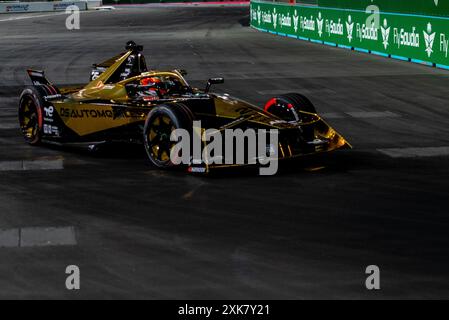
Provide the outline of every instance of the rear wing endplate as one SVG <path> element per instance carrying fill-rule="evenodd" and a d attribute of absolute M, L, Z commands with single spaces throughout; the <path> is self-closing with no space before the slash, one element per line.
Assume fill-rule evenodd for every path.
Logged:
<path fill-rule="evenodd" d="M 34 86 L 35 85 L 52 85 L 45 76 L 44 73 L 44 71 L 40 71 L 36 70 L 28 69 L 27 72 Z"/>

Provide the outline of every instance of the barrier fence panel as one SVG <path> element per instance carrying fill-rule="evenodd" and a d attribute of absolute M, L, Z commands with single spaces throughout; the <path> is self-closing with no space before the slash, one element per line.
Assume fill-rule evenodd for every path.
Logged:
<path fill-rule="evenodd" d="M 367 13 L 363 11 L 357 11 L 298 5 L 292 5 L 268 2 L 252 1 L 250 7 L 251 26 L 264 31 L 296 37 L 305 40 L 318 41 L 327 44 L 336 45 L 346 48 L 353 48 L 378 54 L 408 59 L 417 62 L 425 62 L 442 66 L 449 66 L 448 52 L 449 48 L 449 18 L 422 16 L 413 16 L 389 13 Z"/>
<path fill-rule="evenodd" d="M 338 8 L 353 9 L 364 10 L 369 6 L 375 5 L 379 7 L 381 11 L 396 13 L 406 13 L 439 16 L 449 16 L 449 0 L 318 0 L 319 6 L 323 7 Z"/>
<path fill-rule="evenodd" d="M 51 2 L 0 2 L 0 13 L 17 13 L 38 12 L 61 11 L 66 11 L 67 7 L 75 5 L 81 10 L 87 10 L 87 1 L 53 1 Z"/>

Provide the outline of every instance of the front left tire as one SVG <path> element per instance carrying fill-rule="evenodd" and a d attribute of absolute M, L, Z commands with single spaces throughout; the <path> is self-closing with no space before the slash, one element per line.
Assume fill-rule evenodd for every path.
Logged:
<path fill-rule="evenodd" d="M 193 115 L 186 105 L 178 103 L 158 106 L 149 112 L 144 128 L 144 146 L 149 159 L 152 164 L 159 168 L 167 169 L 176 167 L 171 158 L 171 151 L 177 142 L 170 140 L 172 132 L 177 129 L 184 129 L 191 133 L 193 120 Z"/>

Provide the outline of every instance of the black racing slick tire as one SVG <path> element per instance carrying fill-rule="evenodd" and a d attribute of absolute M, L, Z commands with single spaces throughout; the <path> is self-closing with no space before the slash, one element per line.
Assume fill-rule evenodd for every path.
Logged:
<path fill-rule="evenodd" d="M 174 104 L 161 105 L 156 107 L 150 111 L 147 117 L 144 128 L 144 144 L 147 155 L 151 163 L 155 166 L 159 168 L 167 169 L 176 167 L 180 165 L 172 162 L 171 155 L 172 148 L 176 145 L 177 141 L 171 141 L 170 138 L 173 131 L 177 129 L 184 129 L 191 135 L 194 117 L 193 114 L 188 107 L 180 103 L 172 103 Z"/>
<path fill-rule="evenodd" d="M 272 114 L 277 116 L 282 119 L 288 121 L 301 121 L 301 112 L 317 113 L 316 109 L 312 103 L 308 98 L 303 95 L 296 93 L 287 93 L 289 94 L 280 95 L 272 98 L 265 104 L 264 111 Z"/>
<path fill-rule="evenodd" d="M 20 98 L 18 114 L 20 128 L 26 142 L 31 145 L 39 145 L 41 142 L 43 131 L 43 115 L 45 104 L 44 96 L 46 95 L 46 91 L 41 86 L 30 86 L 25 88 L 21 94 Z"/>

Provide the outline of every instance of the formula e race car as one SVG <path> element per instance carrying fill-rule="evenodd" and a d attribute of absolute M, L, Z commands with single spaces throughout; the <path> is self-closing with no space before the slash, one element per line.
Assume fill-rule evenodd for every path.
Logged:
<path fill-rule="evenodd" d="M 192 87 L 186 82 L 184 70 L 159 71 L 149 69 L 141 52 L 144 48 L 131 41 L 126 46 L 125 52 L 102 63 L 93 65 L 90 82 L 84 86 L 57 87 L 45 78 L 43 71 L 27 70 L 33 84 L 25 88 L 20 96 L 19 111 L 20 128 L 27 142 L 32 145 L 51 144 L 86 147 L 92 150 L 105 143 L 123 142 L 144 144 L 150 162 L 160 168 L 185 167 L 191 172 L 209 172 L 210 168 L 261 163 L 262 158 L 276 155 L 276 159 L 287 159 L 350 147 L 346 140 L 326 123 L 317 113 L 313 105 L 305 96 L 295 93 L 280 95 L 271 99 L 261 108 L 225 94 L 209 92 L 211 85 L 223 83 L 223 78 L 210 78 L 204 90 Z M 243 162 L 236 163 L 238 152 L 235 146 L 228 151 L 235 154 L 225 162 L 215 147 L 214 154 L 206 152 L 208 139 L 201 136 L 199 144 L 202 152 L 196 156 L 184 150 L 195 149 L 193 138 L 187 143 L 188 147 L 177 154 L 188 161 L 173 161 L 173 150 L 182 138 L 173 134 L 178 128 L 192 133 L 197 122 L 201 121 L 200 135 L 211 131 L 222 134 L 232 129 L 244 134 L 245 150 L 255 148 L 254 141 L 248 146 L 247 129 L 277 132 L 275 143 L 259 143 L 257 148 L 263 150 L 259 153 L 246 155 Z"/>

